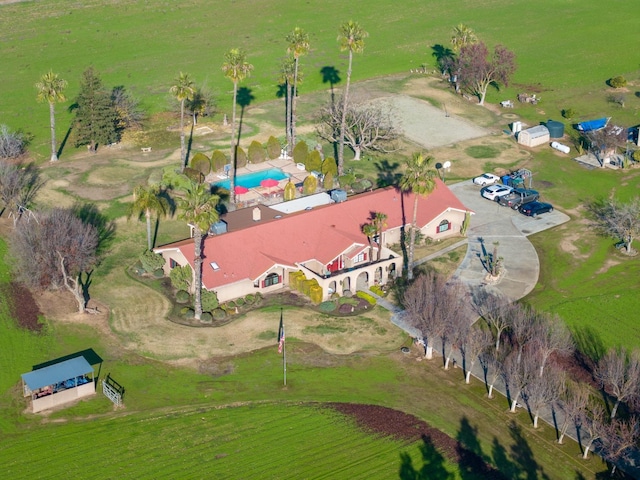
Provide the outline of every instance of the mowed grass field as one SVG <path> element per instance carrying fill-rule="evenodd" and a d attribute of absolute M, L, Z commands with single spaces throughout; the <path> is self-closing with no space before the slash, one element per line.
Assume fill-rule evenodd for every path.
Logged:
<path fill-rule="evenodd" d="M 244 83 L 258 102 L 275 99 L 279 65 L 286 52 L 285 35 L 298 25 L 310 33 L 312 52 L 301 60 L 305 79 L 300 94 L 328 87 L 319 71 L 328 65 L 337 68 L 344 83 L 347 56 L 339 51 L 336 39 L 339 24 L 350 19 L 358 20 L 369 33 L 364 54 L 355 56 L 353 80 L 407 71 L 422 64 L 435 65 L 431 47 L 439 43 L 448 47 L 452 28 L 462 21 L 473 28 L 488 45 L 505 44 L 517 54 L 518 68 L 511 87 L 499 93 L 491 90 L 488 101 L 514 97 L 516 92 L 534 89 L 547 99 L 544 115 L 558 116 L 561 108 L 573 107 L 583 116 L 600 115 L 607 104 L 604 95 L 599 94 L 608 78 L 621 74 L 637 81 L 637 60 L 629 49 L 634 44 L 637 16 L 628 12 L 628 5 L 623 0 L 570 2 L 539 0 L 534 7 L 525 0 L 467 0 L 404 2 L 401 7 L 389 0 L 370 0 L 307 2 L 244 0 L 214 3 L 203 0 L 137 2 L 128 0 L 70 2 L 66 0 L 46 0 L 35 2 L 21 2 L 0 6 L 0 55 L 2 59 L 0 109 L 2 123 L 35 134 L 32 149 L 46 156 L 48 137 L 48 107 L 36 103 L 33 84 L 50 68 L 69 81 L 68 98 L 73 99 L 77 93 L 82 71 L 92 64 L 101 74 L 106 86 L 124 85 L 152 113 L 172 109 L 169 87 L 179 71 L 189 72 L 198 84 L 212 91 L 221 110 L 229 112 L 231 83 L 224 78 L 220 69 L 224 53 L 232 47 L 243 47 L 255 69 L 251 78 Z M 58 106 L 58 134 L 61 139 L 72 121 L 66 103 Z M 623 119 L 633 119 L 635 98 L 629 98 L 629 107 L 616 113 Z M 536 117 L 540 112 L 524 109 L 524 116 Z"/>

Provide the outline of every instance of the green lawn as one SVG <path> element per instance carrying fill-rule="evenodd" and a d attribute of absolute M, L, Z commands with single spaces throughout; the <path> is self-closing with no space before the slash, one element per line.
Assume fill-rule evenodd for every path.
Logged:
<path fill-rule="evenodd" d="M 582 117 L 598 115 L 611 108 L 602 92 L 609 77 L 622 74 L 630 80 L 638 80 L 637 61 L 627 50 L 635 39 L 635 16 L 623 14 L 626 4 L 620 0 L 571 2 L 537 1 L 534 14 L 522 14 L 530 6 L 526 2 L 465 0 L 406 2 L 399 8 L 389 0 L 370 0 L 306 2 L 242 0 L 212 4 L 203 0 L 137 2 L 132 0 L 69 2 L 65 0 L 46 0 L 38 2 L 24 2 L 0 6 L 0 56 L 3 60 L 0 112 L 8 126 L 34 133 L 33 150 L 46 155 L 48 136 L 48 108 L 35 102 L 34 82 L 50 68 L 69 81 L 68 98 L 76 96 L 82 71 L 93 64 L 108 86 L 124 85 L 151 113 L 167 110 L 170 104 L 169 85 L 179 71 L 189 72 L 199 84 L 211 89 L 221 109 L 229 111 L 231 84 L 220 72 L 223 54 L 231 47 L 244 47 L 256 69 L 246 84 L 258 102 L 275 99 L 278 65 L 286 50 L 284 36 L 297 25 L 310 32 L 312 52 L 301 61 L 305 78 L 300 90 L 301 94 L 330 86 L 322 83 L 321 68 L 334 65 L 344 82 L 347 57 L 339 52 L 336 40 L 339 23 L 354 18 L 369 32 L 364 55 L 354 58 L 353 80 L 407 71 L 424 63 L 433 64 L 431 45 L 448 44 L 452 27 L 461 21 L 469 24 L 490 46 L 501 42 L 516 52 L 519 66 L 511 87 L 502 92 L 490 92 L 488 102 L 515 95 L 516 91 L 538 90 L 545 101 L 542 113 L 530 107 L 517 107 L 517 113 L 532 119 L 544 119 L 545 115 L 558 117 L 561 108 L 574 107 Z M 631 124 L 640 102 L 630 92 L 627 109 L 618 109 L 614 116 Z M 58 106 L 58 135 L 61 140 L 70 123 L 69 102 Z"/>

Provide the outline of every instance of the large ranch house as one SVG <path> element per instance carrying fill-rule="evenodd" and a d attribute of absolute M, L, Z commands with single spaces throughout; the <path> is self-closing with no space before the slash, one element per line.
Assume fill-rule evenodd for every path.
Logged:
<path fill-rule="evenodd" d="M 377 284 L 384 284 L 402 273 L 403 257 L 388 247 L 400 242 L 402 228 L 409 229 L 413 218 L 414 195 L 390 187 L 335 200 L 325 192 L 268 207 L 263 205 L 239 210 L 222 215 L 221 221 L 213 226 L 203 245 L 203 287 L 216 292 L 219 301 L 224 302 L 256 292 L 267 294 L 289 286 L 289 274 L 301 271 L 308 280 L 315 279 L 322 290 L 322 300 L 329 299 L 333 293 L 353 292 Z M 437 240 L 460 234 L 460 229 L 468 210 L 439 179 L 435 190 L 428 196 L 418 198 L 418 225 L 424 236 Z M 167 275 L 173 267 L 189 265 L 194 268 L 194 239 L 186 239 L 154 249 L 167 260 L 164 268 Z M 387 215 L 381 238 L 370 243 L 362 231 L 362 225 L 369 223 L 376 212 Z"/>

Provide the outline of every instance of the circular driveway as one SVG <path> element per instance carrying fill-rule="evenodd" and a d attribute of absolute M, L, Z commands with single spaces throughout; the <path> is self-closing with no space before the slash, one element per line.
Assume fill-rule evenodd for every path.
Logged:
<path fill-rule="evenodd" d="M 510 208 L 501 206 L 495 202 L 480 197 L 480 188 L 469 180 L 448 186 L 467 208 L 475 213 L 471 218 L 470 226 L 467 232 L 468 246 L 466 256 L 452 277 L 460 280 L 471 291 L 481 286 L 496 293 L 500 293 L 513 301 L 517 300 L 527 295 L 535 286 L 538 280 L 540 267 L 537 253 L 527 236 L 567 222 L 570 217 L 557 210 L 534 217 L 528 217 Z M 496 242 L 498 242 L 498 256 L 503 258 L 504 275 L 496 285 L 485 285 L 484 281 L 487 273 L 481 261 L 485 253 L 492 253 Z"/>

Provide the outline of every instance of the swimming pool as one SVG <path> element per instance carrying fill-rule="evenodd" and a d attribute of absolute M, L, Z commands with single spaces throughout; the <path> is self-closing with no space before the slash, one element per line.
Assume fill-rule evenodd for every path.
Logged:
<path fill-rule="evenodd" d="M 242 175 L 236 176 L 235 183 L 236 186 L 243 186 L 247 188 L 252 188 L 260 186 L 261 181 L 268 179 L 281 180 L 288 178 L 289 176 L 281 170 L 277 168 L 271 168 L 271 169 L 254 172 Z M 217 182 L 214 182 L 213 185 L 222 188 L 229 189 L 230 185 L 230 181 L 228 179 Z"/>

